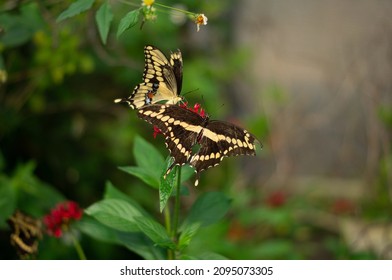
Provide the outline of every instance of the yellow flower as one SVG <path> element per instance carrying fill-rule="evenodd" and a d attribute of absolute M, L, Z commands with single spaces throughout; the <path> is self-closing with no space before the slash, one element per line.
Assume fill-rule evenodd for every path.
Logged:
<path fill-rule="evenodd" d="M 142 0 L 142 6 L 147 6 L 149 8 L 154 4 L 155 0 Z"/>
<path fill-rule="evenodd" d="M 197 25 L 197 33 L 200 29 L 200 25 L 207 25 L 207 22 L 208 18 L 203 14 L 198 14 L 196 17 L 195 22 Z"/>

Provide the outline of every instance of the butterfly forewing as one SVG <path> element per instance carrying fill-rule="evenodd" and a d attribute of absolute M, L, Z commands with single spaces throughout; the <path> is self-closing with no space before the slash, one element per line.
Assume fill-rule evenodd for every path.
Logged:
<path fill-rule="evenodd" d="M 209 122 L 206 128 L 216 134 L 216 138 L 215 138 L 220 150 L 224 156 L 249 155 L 255 155 L 255 146 L 254 142 L 259 142 L 252 134 L 245 130 L 229 122 L 217 121 L 214 120 Z"/>
<path fill-rule="evenodd" d="M 170 152 L 170 154 L 174 159 L 174 165 L 182 165 L 188 162 L 191 155 L 191 151 L 196 142 L 196 140 L 201 128 L 199 124 L 203 122 L 203 118 L 196 114 L 186 109 L 176 106 L 154 104 L 143 108 L 139 109 L 138 113 L 138 117 L 158 127 L 165 136 L 165 143 Z M 185 118 L 188 121 L 180 121 Z"/>
<path fill-rule="evenodd" d="M 114 101 L 117 103 L 122 102 L 126 102 L 131 108 L 136 109 L 140 108 L 144 106 L 164 101 L 169 104 L 177 104 L 182 98 L 179 96 L 182 88 L 182 70 L 183 66 L 181 52 L 179 51 L 172 53 L 169 61 L 163 53 L 158 49 L 152 46 L 145 46 L 144 50 L 145 60 L 145 66 L 143 74 L 143 83 L 137 85 L 134 89 L 130 97 L 117 99 Z"/>
<path fill-rule="evenodd" d="M 177 90 L 178 93 L 180 93 L 182 89 L 183 66 L 182 55 L 179 49 L 177 52 L 172 53 L 170 59 L 170 63 L 172 67 L 173 73 L 176 80 Z"/>
<path fill-rule="evenodd" d="M 196 154 L 191 157 L 190 164 L 195 168 L 196 174 L 211 167 L 218 165 L 224 157 L 240 155 L 255 155 L 254 136 L 241 128 L 231 123 L 219 121 L 209 121 L 203 130 L 199 141 L 200 149 Z"/>

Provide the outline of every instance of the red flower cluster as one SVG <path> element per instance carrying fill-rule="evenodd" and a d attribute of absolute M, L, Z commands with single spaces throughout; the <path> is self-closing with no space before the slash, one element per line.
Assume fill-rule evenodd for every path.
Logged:
<path fill-rule="evenodd" d="M 48 234 L 57 237 L 61 237 L 63 230 L 67 228 L 71 220 L 79 220 L 82 216 L 83 212 L 80 208 L 76 202 L 71 201 L 67 201 L 57 205 L 54 209 L 51 210 L 50 214 L 46 215 L 43 219 L 43 221 L 46 226 Z"/>
<path fill-rule="evenodd" d="M 201 108 L 201 105 L 197 103 L 192 107 L 194 108 L 188 107 L 188 102 L 185 102 L 179 105 L 182 108 L 184 108 L 196 113 L 202 117 L 203 118 L 207 117 L 206 116 L 205 110 Z M 153 136 L 155 139 L 158 134 L 162 134 L 161 130 L 156 126 L 153 127 L 154 133 L 153 131 Z"/>
<path fill-rule="evenodd" d="M 188 107 L 187 108 L 188 104 L 187 102 L 182 103 L 184 104 L 180 104 L 180 107 L 187 109 L 194 112 L 198 114 L 203 118 L 207 117 L 206 116 L 205 111 L 206 110 L 202 109 L 200 104 L 196 103 L 193 108 Z M 200 109 L 200 113 L 199 111 Z"/>

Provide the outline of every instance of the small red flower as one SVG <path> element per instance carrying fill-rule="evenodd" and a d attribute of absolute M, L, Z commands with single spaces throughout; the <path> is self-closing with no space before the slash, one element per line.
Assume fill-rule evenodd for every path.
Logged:
<path fill-rule="evenodd" d="M 43 221 L 46 226 L 48 234 L 54 236 L 58 238 L 62 236 L 63 230 L 68 228 L 69 223 L 73 220 L 79 220 L 82 216 L 83 212 L 80 208 L 76 202 L 71 201 L 67 201 L 57 205 L 55 208 L 51 210 L 50 214 L 44 216 Z"/>
<path fill-rule="evenodd" d="M 153 130 L 154 130 L 153 134 L 154 140 L 158 134 L 163 134 L 161 130 L 156 126 L 154 124 Z"/>
<path fill-rule="evenodd" d="M 202 106 L 198 103 L 197 103 L 192 107 L 194 108 L 188 107 L 188 103 L 186 102 L 182 103 L 184 104 L 180 104 L 180 107 L 187 109 L 198 114 L 202 117 L 205 118 L 206 116 L 205 110 L 200 107 Z"/>
<path fill-rule="evenodd" d="M 286 203 L 287 198 L 287 194 L 282 191 L 277 191 L 272 193 L 267 197 L 266 202 L 266 204 L 272 208 L 276 208 L 280 207 Z"/>

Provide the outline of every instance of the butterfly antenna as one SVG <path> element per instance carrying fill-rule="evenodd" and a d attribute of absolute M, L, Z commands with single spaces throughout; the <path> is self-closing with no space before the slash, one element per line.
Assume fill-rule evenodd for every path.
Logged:
<path fill-rule="evenodd" d="M 223 108 L 225 105 L 223 102 L 217 109 L 216 111 L 217 111 Z"/>
<path fill-rule="evenodd" d="M 194 92 L 199 90 L 199 88 L 192 90 L 182 94 L 182 98 L 180 102 L 182 103 L 180 104 L 188 104 L 188 100 L 186 99 L 185 95 L 187 95 Z"/>
<path fill-rule="evenodd" d="M 199 88 L 192 90 L 182 94 L 183 97 L 185 97 L 185 95 L 195 92 L 199 90 Z"/>

